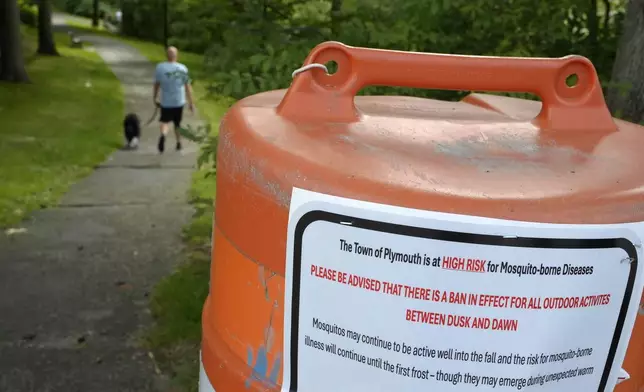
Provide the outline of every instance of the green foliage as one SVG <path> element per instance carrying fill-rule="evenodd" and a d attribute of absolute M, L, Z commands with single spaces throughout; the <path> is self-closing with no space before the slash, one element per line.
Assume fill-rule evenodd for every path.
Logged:
<path fill-rule="evenodd" d="M 573 54 L 585 55 L 593 61 L 603 82 L 609 79 L 623 20 L 625 0 L 563 0 L 552 2 L 537 0 L 407 0 L 400 2 L 385 0 L 214 0 L 168 0 L 170 43 L 182 49 L 206 54 L 211 92 L 239 99 L 261 91 L 289 87 L 292 71 L 301 65 L 308 52 L 316 45 L 327 40 L 337 40 L 350 45 L 412 51 L 484 55 L 558 57 Z M 163 0 L 123 0 L 124 21 L 123 31 L 127 34 L 160 42 L 163 37 Z M 365 88 L 360 94 L 397 94 L 450 99 L 459 99 L 464 93 L 378 86 Z M 341 4 L 340 11 L 331 12 L 332 3 Z"/>
<path fill-rule="evenodd" d="M 220 56 L 210 56 L 207 66 L 211 69 L 215 70 L 211 87 L 216 93 L 239 99 L 256 92 L 285 88 L 290 84 L 292 71 L 299 66 L 308 53 L 310 48 L 300 44 L 299 47 L 291 46 L 289 50 L 277 49 L 270 42 L 260 47 L 246 46 L 240 45 L 234 48 L 228 48 L 223 45 L 218 45 L 214 50 L 220 52 Z"/>
<path fill-rule="evenodd" d="M 331 12 L 331 0 L 191 0 L 169 0 L 171 43 L 183 49 L 205 53 L 213 92 L 238 99 L 261 91 L 289 87 L 292 71 L 301 65 L 308 52 L 316 45 L 327 40 L 337 40 L 350 45 L 413 51 L 486 55 L 556 57 L 579 54 L 589 57 L 595 65 L 602 80 L 608 80 L 614 58 L 623 18 L 625 0 L 611 0 L 607 3 L 588 0 L 564 0 L 553 2 L 534 0 L 407 0 L 400 2 L 381 0 L 343 0 L 339 12 Z M 137 4 L 129 12 L 132 20 L 146 31 L 130 31 L 135 35 L 158 40 L 162 38 L 161 0 L 126 0 L 128 4 Z M 428 91 L 416 89 L 372 86 L 359 93 L 364 94 L 397 94 L 450 99 L 459 99 L 464 92 Z"/>
<path fill-rule="evenodd" d="M 20 12 L 20 16 L 21 22 L 29 26 L 33 27 L 37 27 L 38 21 L 38 8 L 36 4 L 30 0 L 18 0 L 18 4 Z"/>
<path fill-rule="evenodd" d="M 150 41 L 159 42 L 163 41 L 163 0 L 123 0 L 122 5 L 123 18 L 122 19 L 122 32 L 127 35 Z M 192 23 L 200 23 L 193 19 Z M 174 0 L 166 0 L 171 2 Z"/>
<path fill-rule="evenodd" d="M 589 57 L 595 65 L 602 81 L 609 79 L 623 20 L 625 0 L 563 0 L 552 2 L 537 0 L 406 0 L 402 2 L 381 0 L 334 0 L 341 5 L 339 12 L 331 12 L 332 0 L 168 0 L 170 43 L 184 50 L 206 54 L 211 91 L 238 99 L 261 91 L 288 87 L 293 70 L 301 65 L 308 52 L 316 45 L 327 40 L 337 40 L 350 45 L 413 51 L 486 55 L 556 57 L 572 54 L 580 54 Z M 123 33 L 160 42 L 163 38 L 163 19 L 164 0 L 123 0 Z M 371 86 L 360 94 L 399 94 L 457 100 L 463 93 Z M 92 0 L 65 0 L 78 12 L 85 12 Z"/>
<path fill-rule="evenodd" d="M 94 10 L 93 5 L 93 0 L 65 0 L 64 5 L 64 10 L 69 13 L 85 17 L 92 18 Z M 99 1 L 99 14 L 112 15 L 115 9 L 107 2 Z"/>
<path fill-rule="evenodd" d="M 197 127 L 186 126 L 179 129 L 180 134 L 187 139 L 197 143 L 201 146 L 200 152 L 197 158 L 197 164 L 200 169 L 204 170 L 206 174 L 205 177 L 209 177 L 216 174 L 216 157 L 218 145 L 218 135 L 212 132 L 210 124 L 205 125 L 207 126 Z"/>

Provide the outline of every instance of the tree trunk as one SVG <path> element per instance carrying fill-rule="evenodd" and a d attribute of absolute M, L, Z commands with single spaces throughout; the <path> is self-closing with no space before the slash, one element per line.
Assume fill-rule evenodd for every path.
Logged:
<path fill-rule="evenodd" d="M 331 39 L 336 40 L 339 33 L 339 20 L 341 16 L 342 0 L 332 0 L 331 5 L 330 13 L 331 25 Z"/>
<path fill-rule="evenodd" d="M 169 46 L 169 31 L 168 10 L 168 0 L 163 0 L 163 33 L 164 47 L 167 49 Z"/>
<path fill-rule="evenodd" d="M 21 42 L 20 19 L 19 9 L 16 0 L 0 0 L 0 80 L 22 83 L 29 83 L 29 78 L 25 68 Z"/>
<path fill-rule="evenodd" d="M 135 4 L 133 4 L 132 0 L 123 0 L 121 7 L 122 15 L 121 24 L 120 28 L 121 34 L 128 36 L 135 36 L 135 23 L 134 16 Z"/>
<path fill-rule="evenodd" d="M 93 0 L 93 9 L 92 22 L 92 26 L 96 28 L 99 27 L 99 0 Z"/>
<path fill-rule="evenodd" d="M 590 0 L 589 8 L 587 13 L 588 29 L 589 35 L 588 35 L 590 50 L 590 56 L 591 60 L 596 60 L 598 53 L 598 47 L 599 25 L 599 19 L 597 13 L 598 7 L 597 0 Z"/>
<path fill-rule="evenodd" d="M 38 48 L 37 52 L 40 54 L 58 56 L 59 54 L 57 51 L 53 35 L 52 24 L 52 9 L 50 0 L 39 0 L 38 9 Z"/>
<path fill-rule="evenodd" d="M 640 123 L 644 117 L 644 68 L 644 0 L 629 0 L 626 11 L 623 32 L 620 40 L 612 73 L 611 84 L 607 94 L 607 103 L 613 114 L 631 122 Z"/>

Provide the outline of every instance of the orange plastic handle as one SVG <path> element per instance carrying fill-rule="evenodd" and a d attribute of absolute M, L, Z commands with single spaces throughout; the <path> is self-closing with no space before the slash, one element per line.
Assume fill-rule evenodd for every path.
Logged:
<path fill-rule="evenodd" d="M 353 122 L 359 120 L 360 114 L 354 104 L 354 97 L 364 87 L 374 85 L 469 91 L 524 92 L 536 94 L 542 99 L 542 110 L 533 122 L 543 129 L 556 130 L 615 131 L 616 126 L 607 107 L 594 66 L 587 58 L 580 56 L 568 56 L 560 58 L 521 58 L 455 55 L 409 52 L 352 47 L 338 42 L 325 42 L 315 47 L 306 59 L 304 65 L 316 63 L 324 64 L 332 60 L 338 64 L 337 71 L 330 76 L 321 69 L 310 69 L 297 75 L 277 109 L 277 113 L 293 121 Z M 577 74 L 577 84 L 573 87 L 567 87 L 566 78 L 573 74 Z"/>

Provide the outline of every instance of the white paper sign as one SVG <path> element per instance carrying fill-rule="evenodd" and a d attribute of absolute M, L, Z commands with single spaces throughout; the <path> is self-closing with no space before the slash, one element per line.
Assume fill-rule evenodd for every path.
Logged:
<path fill-rule="evenodd" d="M 642 290 L 638 234 L 626 226 L 544 225 L 427 212 L 344 199 L 295 189 L 292 197 L 287 246 L 283 391 L 298 392 L 420 391 L 427 390 L 451 392 L 504 390 L 509 391 L 612 391 L 617 382 Z"/>

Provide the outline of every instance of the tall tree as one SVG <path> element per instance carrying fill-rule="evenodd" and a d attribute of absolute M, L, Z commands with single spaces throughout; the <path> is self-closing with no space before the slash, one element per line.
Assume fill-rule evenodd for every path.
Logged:
<path fill-rule="evenodd" d="M 341 11 L 342 11 L 342 0 L 332 0 L 331 3 L 330 15 L 331 23 L 331 39 L 334 40 L 338 38 L 335 38 L 339 35 Z"/>
<path fill-rule="evenodd" d="M 38 48 L 37 52 L 40 54 L 58 56 L 58 54 L 53 36 L 52 25 L 52 8 L 50 0 L 39 0 L 38 7 Z"/>
<path fill-rule="evenodd" d="M 99 27 L 99 0 L 93 0 L 93 5 L 92 22 L 92 26 L 96 28 Z"/>
<path fill-rule="evenodd" d="M 23 83 L 27 83 L 30 81 L 25 68 L 21 44 L 20 19 L 19 9 L 16 0 L 0 0 L 0 80 Z"/>
<path fill-rule="evenodd" d="M 626 11 L 623 32 L 619 44 L 612 74 L 612 85 L 607 94 L 607 103 L 612 112 L 619 115 L 626 120 L 638 123 L 644 119 L 644 0 L 629 0 Z"/>
<path fill-rule="evenodd" d="M 164 47 L 167 48 L 169 47 L 169 31 L 168 10 L 168 0 L 163 0 L 163 31 L 164 43 Z"/>
<path fill-rule="evenodd" d="M 590 0 L 589 4 L 589 8 L 586 14 L 588 31 L 589 47 L 590 58 L 595 59 L 598 53 L 599 27 L 598 4 L 598 0 Z M 606 12 L 609 13 L 608 9 Z"/>

